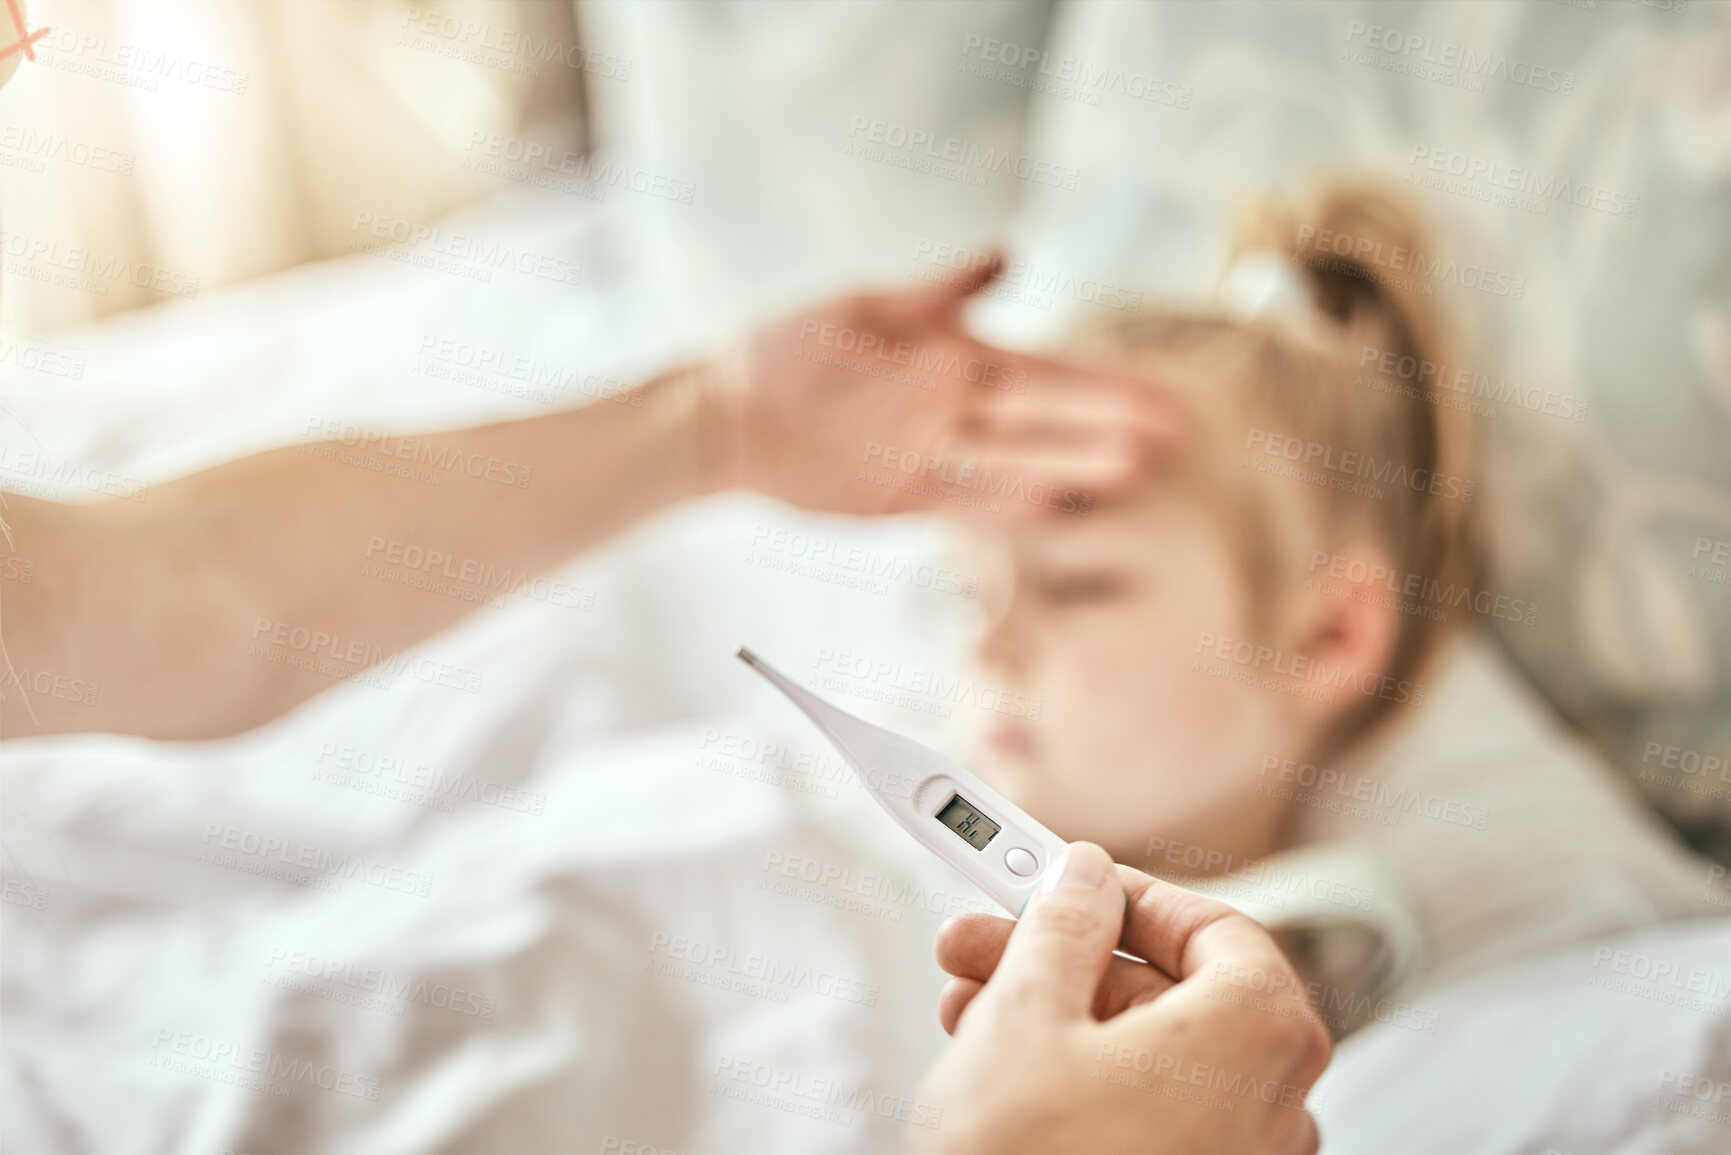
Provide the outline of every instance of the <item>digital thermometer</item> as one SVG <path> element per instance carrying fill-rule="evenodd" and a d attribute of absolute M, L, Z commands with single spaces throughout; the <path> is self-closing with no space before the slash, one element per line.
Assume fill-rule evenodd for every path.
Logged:
<path fill-rule="evenodd" d="M 906 831 L 1018 917 L 1049 867 L 1058 861 L 1066 843 L 965 769 L 929 747 L 844 712 L 791 680 L 743 647 L 737 655 L 779 689 L 814 722 L 856 772 L 865 788 Z"/>

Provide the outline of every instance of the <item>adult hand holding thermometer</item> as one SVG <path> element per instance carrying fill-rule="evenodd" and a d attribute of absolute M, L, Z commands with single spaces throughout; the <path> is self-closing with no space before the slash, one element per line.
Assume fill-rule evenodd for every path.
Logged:
<path fill-rule="evenodd" d="M 969 771 L 929 747 L 849 714 L 789 679 L 744 647 L 737 655 L 781 691 L 815 723 L 858 774 L 865 788 L 906 831 L 1016 916 L 1020 915 L 1048 870 L 1060 859 L 1066 843 Z"/>
<path fill-rule="evenodd" d="M 1318 1149 L 1317 1127 L 1304 1108 L 1304 1095 L 1328 1062 L 1329 1038 L 1301 993 L 1266 1011 L 1220 977 L 1256 973 L 1280 991 L 1303 992 L 1296 974 L 1264 929 L 1232 908 L 1113 863 L 1099 846 L 1070 846 L 963 768 L 922 744 L 857 718 L 799 686 L 742 647 L 738 655 L 792 700 L 830 739 L 880 804 L 911 834 L 1020 918 L 1035 894 L 1047 892 L 1020 924 L 980 914 L 951 919 L 939 934 L 938 962 L 954 977 L 940 1000 L 939 1019 L 956 1040 L 928 1073 L 918 1097 L 943 1111 L 943 1127 L 909 1132 L 913 1150 L 988 1150 L 1004 1155 L 1039 1155 L 1056 1150 L 1084 1150 L 1101 1155 L 1147 1150 L 1151 1135 L 1175 1155 L 1231 1150 L 1259 1155 L 1310 1155 Z M 1139 1074 L 1158 1058 L 1187 1071 L 1230 1070 L 1260 1090 L 1241 1110 L 1221 1111 L 1208 1097 L 1168 1098 Z"/>
<path fill-rule="evenodd" d="M 1102 848 L 1075 842 L 1019 921 L 972 913 L 949 919 L 938 935 L 937 960 L 953 977 L 940 1000 L 940 1020 L 953 1037 L 916 1091 L 916 1100 L 943 1114 L 938 1128 L 910 1127 L 906 1140 L 911 1151 L 1013 1155 L 1085 1152 L 1089 1155 L 1217 1155 L 1314 1155 L 1319 1146 L 1318 1127 L 1305 1108 L 1306 1094 L 1329 1060 L 1329 1037 L 1307 1000 L 1303 983 L 1265 929 L 1222 903 L 1113 863 Z M 1132 964 L 1114 954 L 1115 947 L 1150 961 Z"/>

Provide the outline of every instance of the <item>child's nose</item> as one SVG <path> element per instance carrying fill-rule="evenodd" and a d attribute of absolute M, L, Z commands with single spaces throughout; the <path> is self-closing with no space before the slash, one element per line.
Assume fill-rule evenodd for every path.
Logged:
<path fill-rule="evenodd" d="M 1018 605 L 1013 601 L 989 616 L 986 630 L 979 644 L 979 658 L 983 665 L 1012 674 L 1020 674 L 1026 657 L 1024 630 Z"/>

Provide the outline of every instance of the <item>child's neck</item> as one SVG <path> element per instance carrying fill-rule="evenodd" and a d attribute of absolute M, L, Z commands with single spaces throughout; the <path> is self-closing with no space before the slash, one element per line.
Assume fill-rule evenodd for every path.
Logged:
<path fill-rule="evenodd" d="M 1119 859 L 1162 878 L 1205 878 L 1228 874 L 1292 845 L 1292 805 L 1272 795 L 1260 795 L 1247 802 L 1238 798 L 1225 810 L 1149 841 L 1156 848 L 1144 855 L 1144 860 Z"/>

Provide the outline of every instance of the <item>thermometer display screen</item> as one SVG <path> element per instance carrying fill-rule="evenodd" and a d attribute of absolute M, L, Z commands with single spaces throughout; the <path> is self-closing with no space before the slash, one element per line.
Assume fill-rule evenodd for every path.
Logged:
<path fill-rule="evenodd" d="M 1001 828 L 981 813 L 957 793 L 950 800 L 937 815 L 938 820 L 951 829 L 977 850 L 983 850 Z"/>

